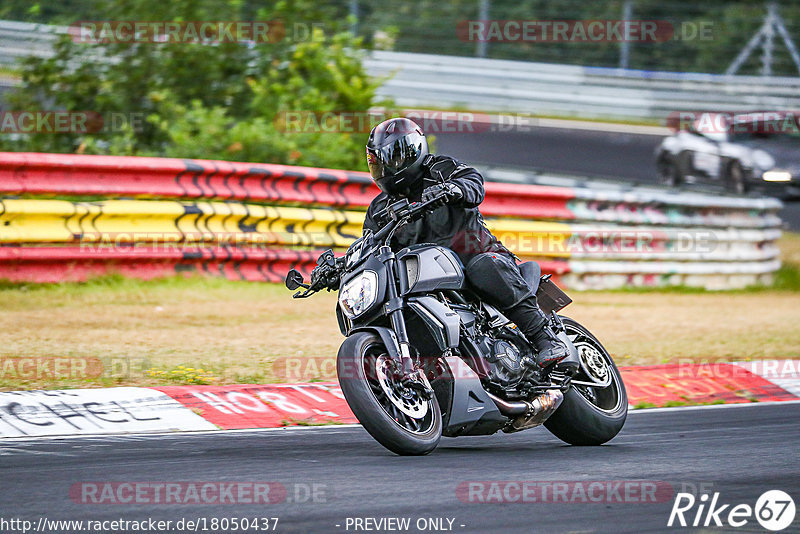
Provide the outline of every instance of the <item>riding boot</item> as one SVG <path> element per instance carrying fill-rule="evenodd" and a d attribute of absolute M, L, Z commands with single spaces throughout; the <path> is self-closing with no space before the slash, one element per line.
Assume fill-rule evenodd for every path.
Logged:
<path fill-rule="evenodd" d="M 504 312 L 507 317 L 513 321 L 533 346 L 536 352 L 535 361 L 540 368 L 544 369 L 565 359 L 569 353 L 565 344 L 558 338 L 549 325 L 547 317 L 539 307 L 535 296 L 531 296 L 524 299 L 518 304 Z"/>

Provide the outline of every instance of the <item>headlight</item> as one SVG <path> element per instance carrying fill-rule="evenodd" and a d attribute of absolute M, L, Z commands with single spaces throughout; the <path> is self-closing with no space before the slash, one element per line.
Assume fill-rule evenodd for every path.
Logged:
<path fill-rule="evenodd" d="M 764 181 L 773 182 L 784 182 L 791 181 L 792 177 L 791 173 L 789 171 L 781 170 L 771 170 L 763 173 L 762 177 Z"/>
<path fill-rule="evenodd" d="M 377 295 L 378 278 L 376 272 L 372 271 L 364 271 L 358 276 L 344 285 L 339 294 L 339 302 L 343 310 L 348 317 L 353 318 L 365 312 L 375 302 Z"/>

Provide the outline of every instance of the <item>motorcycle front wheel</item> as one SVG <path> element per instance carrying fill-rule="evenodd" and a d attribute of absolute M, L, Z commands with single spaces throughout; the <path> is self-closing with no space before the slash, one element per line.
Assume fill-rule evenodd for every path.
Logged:
<path fill-rule="evenodd" d="M 572 445 L 600 445 L 610 440 L 618 434 L 627 419 L 628 401 L 621 375 L 607 351 L 589 330 L 570 318 L 561 317 L 567 336 L 578 350 L 581 361 L 580 368 L 573 380 L 579 382 L 599 384 L 595 386 L 573 384 L 565 395 L 562 403 L 555 413 L 545 421 L 544 426 L 558 438 Z"/>
<path fill-rule="evenodd" d="M 370 332 L 356 332 L 347 338 L 340 347 L 337 358 L 337 375 L 345 399 L 358 420 L 372 437 L 387 449 L 399 455 L 425 455 L 436 449 L 442 434 L 442 418 L 440 409 L 435 397 L 428 400 L 424 399 L 416 390 L 402 386 L 396 362 L 390 357 L 384 344 L 378 336 Z"/>

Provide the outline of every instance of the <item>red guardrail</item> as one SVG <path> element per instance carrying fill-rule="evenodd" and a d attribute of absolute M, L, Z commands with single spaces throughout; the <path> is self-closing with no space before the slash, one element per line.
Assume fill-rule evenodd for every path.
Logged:
<path fill-rule="evenodd" d="M 365 207 L 379 193 L 367 173 L 270 164 L 257 164 L 202 160 L 138 157 L 27 153 L 0 153 L 0 194 L 59 195 L 96 195 L 111 197 L 209 198 L 264 202 L 309 203 L 334 206 Z M 508 216 L 512 217 L 572 220 L 576 217 L 567 207 L 567 202 L 576 195 L 568 188 L 486 182 L 486 200 L 481 205 L 482 214 L 489 217 Z"/>
<path fill-rule="evenodd" d="M 46 282 L 83 281 L 92 277 L 116 272 L 129 277 L 144 279 L 181 274 L 195 274 L 221 276 L 233 280 L 269 282 L 282 282 L 288 270 L 294 267 L 309 275 L 320 252 L 277 249 L 219 247 L 200 248 L 196 247 L 179 248 L 175 247 L 166 248 L 137 246 L 129 247 L 85 247 L 0 247 L 0 278 L 15 281 Z"/>
<path fill-rule="evenodd" d="M 220 276 L 233 280 L 268 282 L 283 282 L 289 269 L 296 268 L 308 278 L 321 251 L 308 250 L 268 249 L 261 247 L 188 247 L 171 246 L 167 247 L 138 245 L 129 247 L 88 245 L 80 247 L 0 247 L 0 278 L 12 281 L 46 282 L 83 281 L 92 277 L 112 273 L 118 273 L 130 277 L 145 279 L 182 274 L 190 275 L 194 274 Z M 568 263 L 560 261 L 541 261 L 542 271 L 556 276 L 569 272 Z"/>

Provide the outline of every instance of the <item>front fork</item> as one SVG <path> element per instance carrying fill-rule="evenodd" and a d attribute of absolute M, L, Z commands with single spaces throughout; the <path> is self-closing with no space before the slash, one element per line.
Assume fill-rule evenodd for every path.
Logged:
<path fill-rule="evenodd" d="M 390 320 L 392 329 L 395 333 L 398 341 L 401 366 L 404 376 L 408 376 L 415 372 L 414 363 L 411 353 L 410 343 L 404 317 L 402 312 L 404 307 L 404 299 L 398 296 L 398 278 L 396 270 L 397 261 L 394 253 L 389 246 L 381 246 L 376 257 L 386 265 L 388 274 L 387 289 L 387 299 L 384 309 Z"/>
<path fill-rule="evenodd" d="M 398 344 L 398 351 L 400 355 L 400 366 L 403 376 L 401 380 L 403 386 L 415 390 L 425 398 L 430 399 L 435 394 L 425 373 L 415 368 L 415 364 L 411 354 L 411 347 L 403 313 L 405 302 L 398 294 L 405 294 L 407 287 L 397 287 L 404 285 L 403 278 L 399 277 L 397 271 L 397 261 L 395 255 L 387 245 L 379 248 L 378 259 L 386 265 L 388 274 L 387 289 L 387 301 L 384 307 L 386 313 L 389 317 L 392 329 L 395 333 Z"/>

